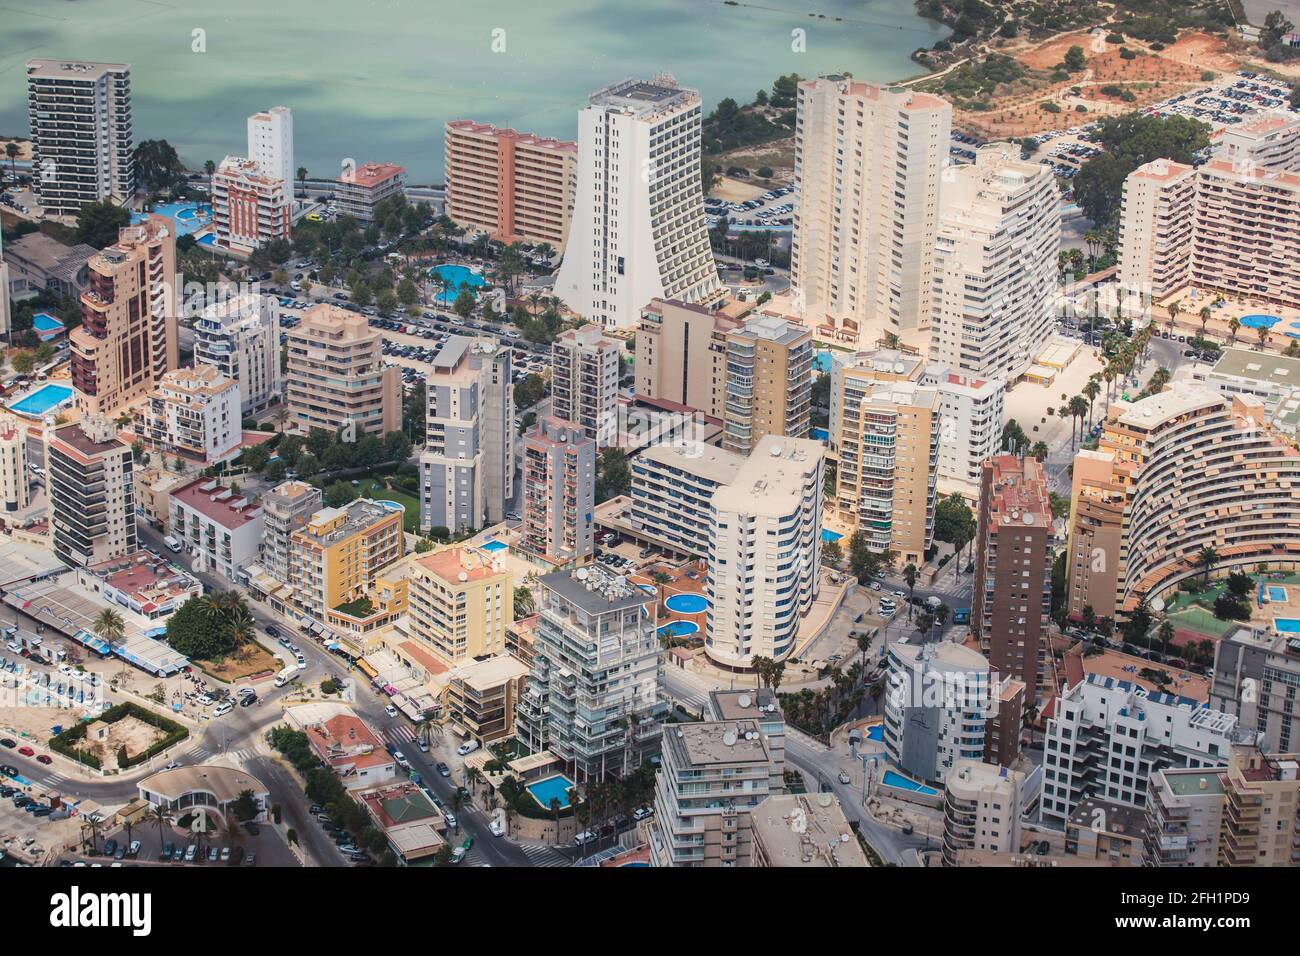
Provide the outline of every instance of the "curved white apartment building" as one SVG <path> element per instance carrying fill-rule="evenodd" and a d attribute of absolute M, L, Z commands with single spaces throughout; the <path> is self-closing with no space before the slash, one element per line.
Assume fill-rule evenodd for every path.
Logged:
<path fill-rule="evenodd" d="M 1050 166 L 1020 160 L 1020 146 L 996 142 L 979 149 L 975 164 L 958 165 L 949 170 L 941 191 L 938 233 L 934 252 L 930 358 L 974 375 L 1013 382 L 1028 371 L 1052 334 L 1054 323 L 1060 226 L 1059 193 Z"/>
<path fill-rule="evenodd" d="M 1219 567 L 1300 562 L 1300 452 L 1269 430 L 1263 404 L 1249 396 L 1227 396 L 1190 384 L 1132 403 L 1116 403 L 1104 424 L 1097 451 L 1080 451 L 1074 463 L 1068 570 L 1069 613 L 1078 615 L 1089 604 L 1099 618 L 1122 614 L 1185 579 L 1201 573 L 1196 557 L 1205 546 L 1217 550 Z"/>
<path fill-rule="evenodd" d="M 812 606 L 818 590 L 824 449 L 820 442 L 770 435 L 763 438 L 729 484 L 719 488 L 713 496 L 708 561 L 707 594 L 710 600 L 705 641 L 706 654 L 716 663 L 732 668 L 748 668 L 756 655 L 782 660 L 793 652 L 800 621 Z"/>
<path fill-rule="evenodd" d="M 672 78 L 662 74 L 648 81 L 628 78 L 593 94 L 579 116 L 579 150 L 576 196 L 564 258 L 553 289 L 569 308 L 587 320 L 608 328 L 635 329 L 644 307 L 655 298 L 714 305 L 725 293 L 712 255 L 700 196 L 701 100 L 697 91 L 679 87 Z"/>

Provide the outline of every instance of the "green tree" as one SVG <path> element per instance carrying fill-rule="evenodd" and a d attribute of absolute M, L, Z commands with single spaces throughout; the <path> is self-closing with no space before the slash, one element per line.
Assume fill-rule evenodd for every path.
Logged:
<path fill-rule="evenodd" d="M 595 493 L 595 498 L 597 505 L 612 498 L 630 493 L 630 472 L 626 452 L 612 446 L 601 451 L 597 459 L 597 475 Z"/>
<path fill-rule="evenodd" d="M 106 199 L 102 201 L 89 203 L 81 208 L 78 213 L 74 241 L 102 249 L 116 242 L 119 236 L 119 230 L 130 224 L 131 214 L 128 209 L 114 204 L 111 200 Z"/>
<path fill-rule="evenodd" d="M 137 185 L 152 193 L 170 191 L 184 182 L 184 168 L 175 149 L 164 139 L 142 141 L 136 146 L 133 158 Z"/>
<path fill-rule="evenodd" d="M 903 570 L 902 574 L 903 578 L 909 589 L 908 614 L 908 619 L 911 620 L 914 606 L 913 602 L 915 585 L 919 579 L 919 571 L 914 563 L 908 563 Z"/>
<path fill-rule="evenodd" d="M 1071 72 L 1078 72 L 1086 68 L 1086 60 L 1082 46 L 1074 45 L 1069 48 L 1063 60 L 1066 69 Z"/>

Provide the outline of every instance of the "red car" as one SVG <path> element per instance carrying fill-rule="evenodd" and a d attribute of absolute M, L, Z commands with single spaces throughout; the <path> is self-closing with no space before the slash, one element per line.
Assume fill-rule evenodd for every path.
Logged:
<path fill-rule="evenodd" d="M 37 762 L 43 764 L 48 765 L 52 763 L 52 759 L 49 755 L 42 754 L 36 757 Z"/>
<path fill-rule="evenodd" d="M 35 755 L 34 751 L 31 747 L 27 746 L 23 746 L 18 749 L 18 753 L 28 757 L 31 757 Z"/>

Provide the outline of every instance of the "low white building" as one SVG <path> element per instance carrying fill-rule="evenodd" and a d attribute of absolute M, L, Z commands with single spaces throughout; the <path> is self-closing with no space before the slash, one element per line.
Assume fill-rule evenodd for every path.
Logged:
<path fill-rule="evenodd" d="M 193 570 L 219 573 L 232 582 L 239 582 L 239 571 L 258 560 L 259 545 L 263 535 L 263 516 L 261 506 L 209 478 L 198 478 L 171 491 L 169 512 L 171 533 L 194 558 Z"/>
<path fill-rule="evenodd" d="M 194 365 L 211 366 L 238 384 L 241 415 L 248 416 L 265 409 L 281 397 L 282 388 L 280 319 L 278 301 L 274 296 L 245 292 L 207 305 L 194 322 Z"/>
<path fill-rule="evenodd" d="M 1222 712 L 1206 709 L 1196 700 L 1148 691 L 1133 683 L 1091 673 L 1053 702 L 1044 742 L 1044 772 L 1040 816 L 1064 824 L 1083 797 L 1092 796 L 1137 807 L 1145 805 L 1150 775 L 1159 769 L 1220 766 L 1226 764 L 1238 718 Z"/>

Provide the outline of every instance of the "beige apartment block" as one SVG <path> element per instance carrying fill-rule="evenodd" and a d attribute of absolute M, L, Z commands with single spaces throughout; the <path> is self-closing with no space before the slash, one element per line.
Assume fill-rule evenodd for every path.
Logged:
<path fill-rule="evenodd" d="M 834 75 L 800 83 L 796 132 L 796 185 L 799 197 L 793 237 L 791 278 L 795 307 L 818 335 L 860 348 L 877 344 L 887 334 L 927 328 L 930 321 L 933 259 L 939 221 L 940 182 L 948 159 L 952 109 L 947 100 L 901 87 L 881 87 Z"/>
<path fill-rule="evenodd" d="M 1157 301 L 1186 286 L 1189 279 L 1196 200 L 1196 177 L 1194 167 L 1158 158 L 1136 169 L 1125 179 L 1119 232 L 1118 275 L 1121 287 L 1131 294 L 1137 294 Z"/>
<path fill-rule="evenodd" d="M 404 192 L 407 170 L 403 167 L 395 164 L 370 162 L 346 171 L 338 177 L 335 195 L 340 215 L 349 215 L 365 225 L 373 221 L 375 207 L 386 199 Z"/>
<path fill-rule="evenodd" d="M 904 360 L 894 364 L 898 372 L 882 371 L 869 362 L 836 366 L 832 389 L 832 446 L 839 458 L 833 504 L 840 518 L 852 529 L 865 531 L 870 549 L 876 552 L 895 551 L 899 562 L 920 564 L 933 536 L 942 403 L 938 390 L 895 375 L 910 375 Z"/>
<path fill-rule="evenodd" d="M 1050 338 L 1055 324 L 1057 289 L 1057 254 L 1060 247 L 1060 195 L 1050 166 L 1020 160 L 1020 146 L 1000 143 L 980 147 L 974 164 L 962 164 L 951 169 L 942 187 L 938 232 L 934 251 L 930 358 L 968 374 L 1014 382 L 1029 371 Z"/>
<path fill-rule="evenodd" d="M 1224 127 L 1210 135 L 1216 157 L 1239 166 L 1288 171 L 1300 171 L 1300 118 L 1291 112 L 1270 112 L 1252 117 L 1239 124 Z"/>
<path fill-rule="evenodd" d="M 808 435 L 811 418 L 812 333 L 809 329 L 775 316 L 762 315 L 727 333 L 727 394 L 724 412 L 724 448 L 745 456 L 768 434 L 802 439 Z"/>
<path fill-rule="evenodd" d="M 458 666 L 482 657 L 505 654 L 505 630 L 513 616 L 513 588 L 510 573 L 500 564 L 475 550 L 454 547 L 414 559 L 409 580 L 409 631 L 421 644 L 449 666 Z"/>
<path fill-rule="evenodd" d="M 67 563 L 74 565 L 94 565 L 137 551 L 133 455 L 130 446 L 118 438 L 112 421 L 99 416 L 88 416 L 78 423 L 59 427 L 46 434 L 46 490 L 50 505 L 50 520 L 54 553 Z"/>
<path fill-rule="evenodd" d="M 242 441 L 242 426 L 239 385 L 212 366 L 199 365 L 167 372 L 149 394 L 142 424 L 142 437 L 146 443 L 164 453 L 181 455 L 193 461 L 215 463 L 232 459 L 237 455 Z"/>
<path fill-rule="evenodd" d="M 396 368 L 383 366 L 381 333 L 370 328 L 365 317 L 322 302 L 304 313 L 300 325 L 283 333 L 288 356 L 285 393 L 291 424 L 304 433 L 317 426 L 333 433 L 347 425 L 355 425 L 356 437 L 367 432 L 381 435 L 401 428 L 400 388 Z"/>
<path fill-rule="evenodd" d="M 578 150 L 576 142 L 553 139 L 463 119 L 448 122 L 444 129 L 444 148 L 447 215 L 460 225 L 487 233 L 492 239 L 502 242 L 547 243 L 558 252 L 564 249 L 574 202 Z"/>
<path fill-rule="evenodd" d="M 562 333 L 553 341 L 551 388 L 553 416 L 576 424 L 601 448 L 616 444 L 618 436 L 618 402 L 620 341 L 605 335 L 600 326 L 589 324 Z"/>
<path fill-rule="evenodd" d="M 30 503 L 29 476 L 27 470 L 26 445 L 27 441 L 27 425 L 14 415 L 0 415 L 0 510 L 9 513 L 26 510 Z"/>
<path fill-rule="evenodd" d="M 216 246 L 239 255 L 247 255 L 263 244 L 290 237 L 292 221 L 292 182 L 270 176 L 256 160 L 244 157 L 226 156 L 212 176 L 212 217 Z"/>
<path fill-rule="evenodd" d="M 643 310 L 637 331 L 634 374 L 636 395 L 646 398 L 671 402 L 694 409 L 721 421 L 725 416 L 728 334 L 742 326 L 744 317 L 730 314 L 737 310 L 729 307 L 715 308 L 673 300 L 654 299 Z"/>
<path fill-rule="evenodd" d="M 1266 563 L 1292 567 L 1300 558 L 1300 451 L 1268 428 L 1263 403 L 1250 396 L 1225 396 L 1198 385 L 1184 384 L 1133 403 L 1113 402 L 1096 449 L 1079 451 L 1074 461 L 1066 584 L 1068 611 L 1075 618 L 1090 606 L 1097 617 L 1116 617 L 1202 571 L 1197 558 L 1204 547 L 1217 550 L 1219 569 Z"/>
<path fill-rule="evenodd" d="M 1215 159 L 1198 168 L 1196 210 L 1191 263 L 1191 283 L 1198 288 L 1230 297 L 1244 296 L 1254 300 L 1300 309 L 1300 173 L 1257 167 L 1240 168 L 1228 161 Z"/>
<path fill-rule="evenodd" d="M 77 406 L 84 415 L 114 416 L 129 404 L 144 396 L 166 372 L 178 366 L 178 353 L 175 237 L 170 219 L 152 215 L 145 222 L 120 229 L 118 241 L 88 260 L 88 289 L 81 295 L 82 324 L 69 334 L 72 382 L 77 394 Z"/>
<path fill-rule="evenodd" d="M 1021 847 L 1021 817 L 1023 813 L 1025 775 L 1021 772 L 971 759 L 956 760 L 946 776 L 944 791 L 944 825 L 942 858 L 945 866 L 957 866 L 957 854 L 964 850 L 985 851 L 1002 855 L 1018 853 Z"/>

